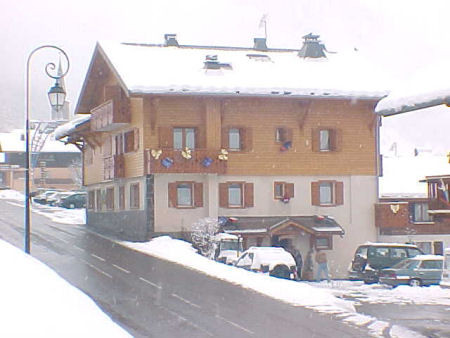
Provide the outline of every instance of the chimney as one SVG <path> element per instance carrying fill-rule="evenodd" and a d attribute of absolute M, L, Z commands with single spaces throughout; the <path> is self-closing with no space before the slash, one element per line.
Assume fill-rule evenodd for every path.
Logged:
<path fill-rule="evenodd" d="M 264 51 L 268 49 L 267 46 L 266 42 L 266 38 L 254 38 L 254 44 L 253 48 L 256 50 L 259 50 Z"/>
<path fill-rule="evenodd" d="M 308 58 L 319 58 L 326 57 L 325 53 L 326 49 L 325 45 L 320 43 L 319 39 L 320 35 L 314 35 L 310 33 L 302 37 L 304 40 L 303 45 L 301 49 L 298 54 L 299 57 Z"/>
<path fill-rule="evenodd" d="M 174 46 L 178 47 L 179 46 L 178 42 L 176 38 L 176 34 L 165 34 L 164 36 L 165 42 L 165 46 Z"/>
<path fill-rule="evenodd" d="M 211 70 L 227 69 L 231 70 L 232 68 L 231 64 L 229 63 L 220 63 L 217 55 L 206 55 L 206 58 L 204 62 L 204 69 Z"/>

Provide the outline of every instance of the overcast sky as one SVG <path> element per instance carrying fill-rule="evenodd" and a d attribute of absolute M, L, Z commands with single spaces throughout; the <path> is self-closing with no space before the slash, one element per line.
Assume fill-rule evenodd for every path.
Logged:
<path fill-rule="evenodd" d="M 407 79 L 416 71 L 434 64 L 450 64 L 450 0 L 444 0 L 276 0 L 190 0 L 146 0 L 110 1 L 80 0 L 75 1 L 33 0 L 9 1 L 1 0 L 0 25 L 0 41 L 2 48 L 0 55 L 0 116 L 6 120 L 22 121 L 25 99 L 24 95 L 26 59 L 33 49 L 44 44 L 54 44 L 64 49 L 70 57 L 71 67 L 65 81 L 73 111 L 97 40 L 103 40 L 162 43 L 164 33 L 176 33 L 181 44 L 229 45 L 252 46 L 253 38 L 262 34 L 259 24 L 262 15 L 267 14 L 268 46 L 273 47 L 301 48 L 302 35 L 312 32 L 320 35 L 328 50 L 337 52 L 357 48 L 362 55 L 398 79 Z M 44 73 L 44 63 L 58 60 L 57 55 L 51 52 L 43 52 L 33 56 L 32 71 L 32 118 L 50 118 L 46 94 L 53 83 Z M 426 115 L 427 120 L 439 118 L 450 124 L 450 108 L 439 108 Z M 414 128 L 416 121 L 402 121 L 403 126 L 409 124 Z M 435 130 L 430 137 L 436 137 L 441 132 Z M 446 133 L 437 137 L 446 141 Z M 396 118 L 392 118 L 387 124 L 394 123 Z M 419 115 L 418 120 L 425 120 Z"/>

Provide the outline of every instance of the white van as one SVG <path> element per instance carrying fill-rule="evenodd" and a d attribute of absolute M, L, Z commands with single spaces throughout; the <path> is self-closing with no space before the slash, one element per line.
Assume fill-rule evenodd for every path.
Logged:
<path fill-rule="evenodd" d="M 450 288 L 450 248 L 446 248 L 444 252 L 444 266 L 443 271 L 442 278 L 440 283 L 441 287 Z"/>

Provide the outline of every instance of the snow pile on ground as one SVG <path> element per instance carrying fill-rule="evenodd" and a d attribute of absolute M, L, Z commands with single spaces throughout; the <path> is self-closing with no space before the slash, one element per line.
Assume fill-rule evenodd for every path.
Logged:
<path fill-rule="evenodd" d="M 7 190 L 0 190 L 0 199 L 13 200 L 19 201 L 23 201 L 24 203 L 24 195 L 21 193 L 15 190 L 11 190 L 9 189 Z"/>
<path fill-rule="evenodd" d="M 181 240 L 176 240 L 166 236 L 162 236 L 145 243 L 119 242 L 120 244 L 141 252 L 176 263 L 211 276 L 260 293 L 296 306 L 302 306 L 316 311 L 335 315 L 345 322 L 358 326 L 366 326 L 372 336 L 378 337 L 389 324 L 373 317 L 357 313 L 354 307 L 354 302 L 336 297 L 335 291 L 327 286 L 327 282 L 314 283 L 325 287 L 319 288 L 308 283 L 279 279 L 267 275 L 250 272 L 245 270 L 213 261 L 198 254 L 191 244 Z M 416 333 L 402 327 L 403 337 L 417 337 Z"/>
<path fill-rule="evenodd" d="M 0 253 L 3 274 L 0 283 L 0 297 L 1 301 L 0 312 L 1 323 L 0 330 L 0 336 L 5 337 L 81 337 L 130 337 L 127 333 L 98 308 L 96 304 L 85 294 L 72 286 L 48 267 L 32 257 L 23 253 L 12 245 L 0 240 Z"/>

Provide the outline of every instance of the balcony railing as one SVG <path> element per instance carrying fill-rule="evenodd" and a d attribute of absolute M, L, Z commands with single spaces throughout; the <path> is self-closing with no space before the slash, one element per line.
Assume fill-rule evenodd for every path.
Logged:
<path fill-rule="evenodd" d="M 129 112 L 128 105 L 125 104 L 118 99 L 111 99 L 96 107 L 91 110 L 92 117 L 91 118 L 91 131 L 110 131 L 115 129 L 120 128 L 131 122 L 131 116 Z"/>
<path fill-rule="evenodd" d="M 109 180 L 117 178 L 123 178 L 125 173 L 124 168 L 125 163 L 123 154 L 119 154 L 104 158 L 104 180 Z"/>
<path fill-rule="evenodd" d="M 429 210 L 446 210 L 450 209 L 450 203 L 446 202 L 445 200 L 437 199 L 431 199 L 429 202 Z"/>
<path fill-rule="evenodd" d="M 377 227 L 382 228 L 394 228 L 398 227 L 400 228 L 409 226 L 409 212 L 408 203 L 404 202 L 400 203 L 393 202 L 391 203 L 375 203 L 375 223 Z"/>
<path fill-rule="evenodd" d="M 161 173 L 209 173 L 226 174 L 227 160 L 218 160 L 219 150 L 196 149 L 191 151 L 191 158 L 188 159 L 183 156 L 181 150 L 163 150 L 162 153 L 157 156 L 152 155 L 151 150 L 146 148 L 145 155 L 146 174 Z"/>

